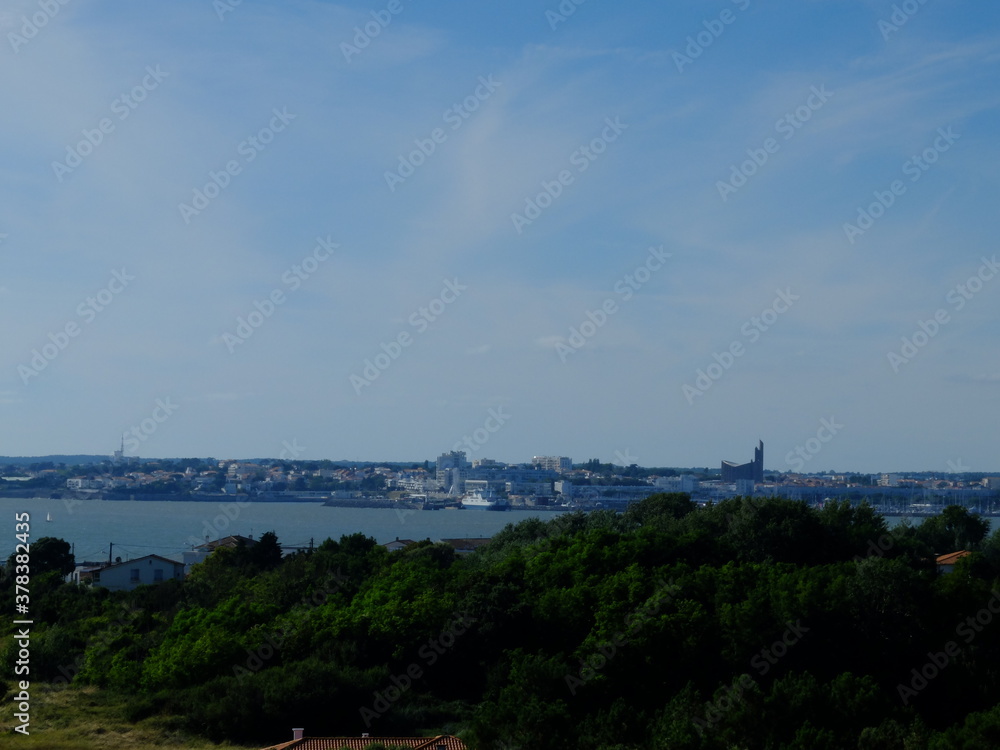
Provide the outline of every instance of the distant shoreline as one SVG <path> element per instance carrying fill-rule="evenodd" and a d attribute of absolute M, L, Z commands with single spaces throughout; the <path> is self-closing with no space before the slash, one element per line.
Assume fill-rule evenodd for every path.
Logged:
<path fill-rule="evenodd" d="M 335 498 L 310 496 L 238 495 L 196 493 L 134 493 L 84 492 L 69 490 L 50 490 L 47 495 L 40 495 L 38 489 L 1 489 L 0 494 L 1 499 L 46 500 L 72 500 L 78 502 L 97 501 L 120 502 L 201 502 L 272 504 L 308 503 L 327 507 L 393 509 L 412 511 L 422 511 L 422 504 L 381 498 Z M 942 506 L 924 511 L 901 511 L 892 509 L 882 510 L 873 504 L 876 513 L 887 518 L 927 518 L 939 515 Z M 513 511 L 528 511 L 563 512 L 574 509 L 549 505 L 512 505 L 507 508 Z M 991 518 L 1000 517 L 1000 510 L 975 510 L 966 505 L 979 516 Z M 471 510 L 467 508 L 446 507 L 432 511 L 449 510 Z"/>
<path fill-rule="evenodd" d="M 335 498 L 308 496 L 285 496 L 263 495 L 256 496 L 196 493 L 128 493 L 81 492 L 62 490 L 51 491 L 48 496 L 40 496 L 37 490 L 0 490 L 0 498 L 40 500 L 72 500 L 80 502 L 98 501 L 115 502 L 207 502 L 269 503 L 307 503 L 330 507 L 423 510 L 419 503 L 389 500 L 384 498 Z M 509 510 L 544 511 L 565 511 L 569 509 L 558 506 L 519 506 L 510 506 Z"/>

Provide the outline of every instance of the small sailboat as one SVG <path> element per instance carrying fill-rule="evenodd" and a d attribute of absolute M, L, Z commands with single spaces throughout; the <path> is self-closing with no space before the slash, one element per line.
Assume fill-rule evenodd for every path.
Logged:
<path fill-rule="evenodd" d="M 52 520 L 53 520 L 50 512 L 47 512 L 46 517 L 46 522 L 52 522 Z"/>

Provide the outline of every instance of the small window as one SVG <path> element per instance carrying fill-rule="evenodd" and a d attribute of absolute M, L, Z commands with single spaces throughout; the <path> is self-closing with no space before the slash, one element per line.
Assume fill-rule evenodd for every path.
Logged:
<path fill-rule="evenodd" d="M 95 583 L 99 583 L 100 581 L 100 573 L 101 572 L 97 571 L 93 573 L 92 577 L 92 581 Z"/>
<path fill-rule="evenodd" d="M 131 569 L 130 574 L 130 582 L 140 582 L 140 569 Z"/>
<path fill-rule="evenodd" d="M 164 580 L 163 575 L 163 569 L 154 569 L 154 582 L 160 582 Z"/>

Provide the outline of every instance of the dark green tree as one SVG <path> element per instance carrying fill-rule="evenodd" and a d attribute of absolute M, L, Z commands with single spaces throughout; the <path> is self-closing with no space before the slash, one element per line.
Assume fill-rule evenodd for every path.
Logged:
<path fill-rule="evenodd" d="M 38 575 L 52 571 L 65 575 L 73 571 L 75 567 L 75 558 L 71 551 L 71 545 L 63 539 L 51 537 L 41 537 L 30 544 L 30 566 L 32 575 Z M 7 560 L 7 571 L 13 571 L 17 554 L 12 554 Z"/>
<path fill-rule="evenodd" d="M 263 533 L 256 543 L 245 548 L 246 559 L 253 568 L 263 571 L 272 570 L 280 565 L 282 561 L 282 551 L 276 534 L 273 530 Z"/>
<path fill-rule="evenodd" d="M 964 506 L 950 505 L 943 509 L 941 514 L 924 520 L 916 530 L 917 538 L 925 542 L 937 555 L 962 550 L 973 550 L 978 548 L 986 537 L 990 530 L 989 522 L 977 515 L 973 514 Z"/>

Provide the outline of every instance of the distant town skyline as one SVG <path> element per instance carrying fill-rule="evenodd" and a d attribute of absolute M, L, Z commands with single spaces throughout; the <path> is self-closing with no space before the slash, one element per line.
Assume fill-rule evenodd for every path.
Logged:
<path fill-rule="evenodd" d="M 612 462 L 626 453 L 645 466 L 706 466 L 749 461 L 758 438 L 767 444 L 769 470 L 996 471 L 1000 391 L 998 214 L 1000 133 L 1000 5 L 933 3 L 719 0 L 715 3 L 469 3 L 301 2 L 52 3 L 10 0 L 0 12 L 3 178 L 0 182 L 0 454 L 109 451 L 125 433 L 127 452 L 147 455 L 275 456 L 297 443 L 303 458 L 406 458 L 453 448 L 515 462 L 541 451 Z"/>
<path fill-rule="evenodd" d="M 685 492 L 695 503 L 709 503 L 736 497 L 783 497 L 822 505 L 831 500 L 866 501 L 884 513 L 933 513 L 950 504 L 961 504 L 992 515 L 1000 509 L 1000 475 L 925 473 L 828 474 L 766 473 L 761 469 L 762 448 L 758 445 L 753 463 L 721 462 L 721 474 L 706 467 L 680 468 L 617 466 L 589 461 L 575 464 L 566 456 L 535 456 L 528 462 L 511 464 L 486 458 L 470 462 L 463 451 L 442 452 L 433 462 L 340 462 L 267 459 L 123 459 L 118 452 L 112 461 L 66 456 L 39 463 L 23 463 L 9 469 L 0 491 L 4 497 L 62 498 L 68 510 L 83 502 L 95 500 L 228 502 L 240 498 L 248 502 L 290 502 L 405 510 L 438 510 L 448 507 L 501 510 L 547 507 L 588 511 L 600 508 L 627 509 L 631 504 L 660 493 Z"/>
<path fill-rule="evenodd" d="M 158 461 L 209 460 L 230 462 L 235 461 L 268 461 L 293 463 L 330 461 L 336 463 L 373 465 L 435 464 L 440 455 L 420 458 L 348 458 L 332 456 L 310 457 L 298 453 L 302 447 L 290 442 L 283 451 L 276 455 L 237 455 L 233 454 L 160 456 L 124 455 L 123 460 Z M 866 475 L 873 476 L 901 474 L 976 475 L 1000 474 L 1000 470 L 973 470 L 960 462 L 951 462 L 945 470 L 930 468 L 902 469 L 884 468 L 872 471 L 849 468 L 831 467 L 796 470 L 785 468 L 769 468 L 764 462 L 762 474 Z M 562 457 L 571 461 L 573 466 L 580 466 L 594 460 L 625 469 L 633 465 L 643 469 L 658 469 L 708 471 L 722 474 L 720 462 L 697 464 L 644 464 L 637 461 L 623 462 L 636 457 L 620 452 L 607 461 L 596 456 L 578 458 L 569 456 Z M 21 462 L 51 460 L 55 458 L 83 458 L 96 461 L 115 460 L 117 451 L 108 454 L 96 453 L 59 453 L 36 455 L 18 455 L 0 456 L 0 466 L 4 465 L 6 459 L 15 459 Z M 474 460 L 485 460 L 507 465 L 531 465 L 538 454 L 526 459 L 506 459 L 496 456 L 479 456 L 474 459 L 466 455 L 471 464 Z M 754 461 L 734 468 L 745 469 L 754 466 Z M 721 463 L 734 463 L 725 460 Z"/>

